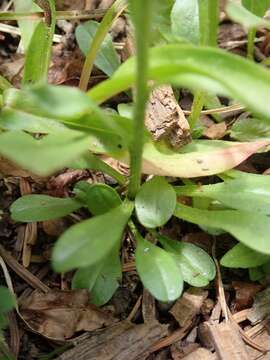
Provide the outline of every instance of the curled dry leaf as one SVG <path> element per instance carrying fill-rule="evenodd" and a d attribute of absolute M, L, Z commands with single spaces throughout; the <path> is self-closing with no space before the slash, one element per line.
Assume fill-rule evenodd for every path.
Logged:
<path fill-rule="evenodd" d="M 93 305 L 89 305 L 89 296 L 87 290 L 78 290 L 66 291 L 52 290 L 45 294 L 39 291 L 34 291 L 25 301 L 21 306 L 20 312 L 24 319 L 30 326 L 32 329 L 46 337 L 56 340 L 63 340 L 71 338 L 77 331 L 92 331 L 100 328 L 106 325 L 112 324 L 115 320 L 111 314 L 112 313 L 102 311 Z"/>
<path fill-rule="evenodd" d="M 209 139 L 222 139 L 226 134 L 227 127 L 225 122 L 221 122 L 221 123 L 211 125 L 210 127 L 205 130 L 204 129 L 203 135 Z"/>

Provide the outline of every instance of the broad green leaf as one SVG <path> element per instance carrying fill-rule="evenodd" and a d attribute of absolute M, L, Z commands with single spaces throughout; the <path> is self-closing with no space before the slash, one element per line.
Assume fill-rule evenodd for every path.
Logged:
<path fill-rule="evenodd" d="M 183 195 L 187 196 L 209 198 L 219 201 L 228 207 L 240 210 L 243 210 L 270 215 L 270 182 L 269 176 L 265 175 L 250 176 L 248 175 L 239 179 L 231 180 L 212 185 L 198 186 L 197 185 L 191 186 L 184 186 L 174 187 L 178 195 Z M 250 203 L 253 206 L 250 208 Z"/>
<path fill-rule="evenodd" d="M 59 239 L 56 244 L 53 251 L 52 258 L 53 268 L 58 272 L 64 272 L 79 267 L 86 267 L 99 262 L 107 256 L 111 252 L 114 247 L 119 246 L 124 229 L 131 215 L 133 208 L 133 203 L 124 203 L 120 206 L 115 208 L 104 214 L 83 221 L 70 227 Z"/>
<path fill-rule="evenodd" d="M 160 177 L 155 177 L 142 185 L 135 199 L 135 207 L 137 216 L 141 224 L 142 224 L 146 227 L 151 228 L 162 226 L 171 218 L 175 209 L 176 203 L 176 194 L 173 188 L 164 178 Z"/>
<path fill-rule="evenodd" d="M 5 101 L 6 107 L 22 111 L 39 116 L 43 116 L 47 118 L 63 120 L 69 120 L 75 122 L 75 119 L 79 119 L 83 116 L 95 112 L 101 117 L 103 113 L 98 108 L 94 102 L 81 91 L 77 88 L 65 86 L 43 85 L 38 85 L 30 86 L 21 90 L 15 89 L 11 89 L 5 92 Z"/>
<path fill-rule="evenodd" d="M 75 185 L 74 189 L 77 198 L 78 198 L 86 204 L 90 212 L 94 215 L 99 215 L 105 213 L 113 208 L 118 207 L 121 203 L 121 199 L 119 195 L 116 190 L 109 186 L 105 184 L 91 184 L 85 181 L 80 181 Z"/>
<path fill-rule="evenodd" d="M 226 171 L 235 167 L 245 160 L 251 155 L 260 149 L 268 145 L 270 141 L 266 140 L 249 143 L 244 143 L 217 141 L 198 140 L 181 148 L 178 152 L 159 148 L 156 144 L 149 142 L 145 144 L 143 154 L 143 172 L 146 174 L 153 174 L 162 176 L 187 177 L 191 177 L 208 176 Z"/>
<path fill-rule="evenodd" d="M 10 293 L 9 289 L 3 286 L 0 286 L 0 313 L 5 313 L 13 309 L 16 303 L 14 296 Z"/>
<path fill-rule="evenodd" d="M 35 115 L 26 112 L 5 107 L 0 114 L 0 128 L 4 130 L 8 130 L 15 131 L 23 130 L 28 132 L 35 133 L 44 134 L 67 130 L 66 126 L 58 121 L 54 120 L 48 118 Z"/>
<path fill-rule="evenodd" d="M 221 265 L 226 267 L 233 268 L 242 268 L 246 269 L 247 268 L 256 267 L 262 265 L 270 260 L 270 256 L 255 251 L 244 245 L 240 243 L 236 245 L 224 255 L 220 261 Z"/>
<path fill-rule="evenodd" d="M 261 66 L 239 56 L 231 54 L 222 50 L 213 48 L 197 47 L 190 45 L 164 45 L 150 50 L 149 59 L 150 60 L 148 78 L 158 83 L 171 83 L 177 85 L 185 86 L 193 89 L 204 90 L 216 94 L 228 96 L 238 101 L 244 105 L 256 115 L 266 120 L 270 121 L 270 104 L 269 100 L 270 82 L 270 71 Z M 115 72 L 111 78 L 96 86 L 88 92 L 89 96 L 99 102 L 102 102 L 116 94 L 127 89 L 133 85 L 135 80 L 135 62 L 133 57 L 127 61 Z"/>
<path fill-rule="evenodd" d="M 126 182 L 126 178 L 120 173 L 112 167 L 107 164 L 106 162 L 102 161 L 99 157 L 95 155 L 90 152 L 88 152 L 76 160 L 71 163 L 68 167 L 75 169 L 90 169 L 100 171 L 110 176 L 119 182 L 119 184 L 124 185 Z"/>
<path fill-rule="evenodd" d="M 95 60 L 95 65 L 105 73 L 110 77 L 119 66 L 120 62 L 119 57 L 114 47 L 110 34 L 108 33 L 99 49 L 97 56 Z M 81 50 L 86 56 L 88 53 L 93 39 L 99 26 L 98 22 L 91 20 L 82 24 L 77 27 L 75 33 L 76 39 Z"/>
<path fill-rule="evenodd" d="M 270 0 L 242 0 L 242 4 L 250 11 L 257 15 L 258 16 L 263 17 L 270 6 Z"/>
<path fill-rule="evenodd" d="M 197 44 L 199 43 L 199 15 L 198 0 L 176 0 L 172 9 L 171 14 L 172 33 L 177 36 L 182 37 L 192 43 Z"/>
<path fill-rule="evenodd" d="M 21 167 L 34 173 L 41 176 L 46 176 L 51 174 L 58 170 L 62 169 L 73 160 L 77 158 L 91 147 L 91 138 L 82 133 L 70 131 L 48 135 L 38 140 L 33 138 L 32 136 L 23 132 L 12 131 L 0 134 L 0 153 Z"/>
<path fill-rule="evenodd" d="M 270 226 L 269 217 L 265 215 L 253 213 L 247 211 L 231 210 L 209 211 L 192 208 L 178 203 L 175 210 L 174 215 L 179 218 L 195 224 L 208 226 L 222 229 L 234 236 L 235 238 L 248 247 L 258 252 L 260 252 L 266 255 L 270 255 L 270 245 L 269 240 Z"/>
<path fill-rule="evenodd" d="M 54 219 L 65 216 L 77 210 L 83 206 L 83 203 L 77 199 L 67 198 L 58 198 L 46 195 L 40 195 L 34 194 L 32 195 L 26 195 L 18 199 L 12 204 L 10 209 L 12 218 L 17 221 L 27 222 L 44 221 Z"/>
<path fill-rule="evenodd" d="M 183 280 L 192 286 L 201 287 L 208 285 L 209 281 L 213 280 L 215 276 L 216 272 L 215 264 L 211 257 L 203 250 L 201 248 L 190 243 L 175 241 L 163 236 L 158 237 L 159 242 L 163 245 L 165 249 L 175 255 L 175 260 L 180 269 L 183 276 Z"/>
<path fill-rule="evenodd" d="M 107 303 L 111 298 L 115 292 L 118 287 L 122 277 L 122 271 L 118 248 L 117 246 L 104 260 L 99 263 L 93 265 L 85 268 L 81 268 L 77 270 L 72 280 L 72 287 L 76 289 L 80 288 L 84 288 L 89 290 L 90 294 L 90 302 L 97 306 L 101 306 Z"/>
<path fill-rule="evenodd" d="M 55 9 L 55 0 L 46 0 L 46 11 L 48 6 L 50 10 L 49 22 L 51 23 L 47 23 L 48 19 L 45 18 L 45 21 L 39 22 L 34 31 L 27 49 L 25 61 L 23 80 L 23 84 L 28 84 L 42 82 L 47 82 L 47 78 L 50 62 L 51 56 L 51 52 L 53 37 L 55 29 L 56 18 Z"/>
<path fill-rule="evenodd" d="M 137 271 L 143 284 L 154 297 L 159 300 L 165 302 L 174 301 L 181 295 L 183 288 L 183 279 L 180 270 L 171 254 L 147 241 L 140 237 L 137 242 L 136 252 L 135 254 Z"/>
<path fill-rule="evenodd" d="M 38 129 L 40 133 L 50 132 L 64 129 L 63 124 L 67 127 L 84 132 L 92 136 L 92 144 L 95 146 L 91 150 L 95 152 L 104 152 L 104 147 L 109 152 L 118 152 L 123 149 L 127 148 L 130 137 L 131 122 L 117 115 L 111 114 L 102 110 L 82 92 L 75 88 L 64 86 L 43 86 L 38 85 L 21 91 L 14 89 L 8 90 L 5 94 L 5 106 L 2 117 L 0 114 L 0 128 L 8 129 L 32 131 Z M 57 127 L 56 121 L 62 122 Z"/>
<path fill-rule="evenodd" d="M 261 27 L 264 27 L 269 28 L 270 26 L 270 21 L 264 19 L 259 16 L 260 15 L 257 16 L 252 12 L 240 4 L 230 1 L 226 7 L 226 11 L 229 17 L 234 21 L 244 26 L 245 28 L 250 29 Z M 261 1 L 254 0 L 258 3 Z"/>
<path fill-rule="evenodd" d="M 230 131 L 230 134 L 231 138 L 241 141 L 251 141 L 261 139 L 270 139 L 270 125 L 255 118 L 245 118 L 243 119 L 239 118 L 233 125 Z"/>

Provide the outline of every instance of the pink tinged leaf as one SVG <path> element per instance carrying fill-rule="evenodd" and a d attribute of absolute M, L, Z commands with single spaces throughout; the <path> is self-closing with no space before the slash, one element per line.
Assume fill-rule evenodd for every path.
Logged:
<path fill-rule="evenodd" d="M 145 146 L 143 156 L 143 173 L 165 176 L 184 177 L 188 178 L 206 176 L 212 175 L 226 171 L 237 166 L 259 150 L 270 144 L 270 140 L 240 143 L 227 142 L 226 148 L 215 146 L 207 151 L 195 151 L 187 153 L 174 153 L 168 154 L 161 152 L 151 143 L 147 143 Z"/>

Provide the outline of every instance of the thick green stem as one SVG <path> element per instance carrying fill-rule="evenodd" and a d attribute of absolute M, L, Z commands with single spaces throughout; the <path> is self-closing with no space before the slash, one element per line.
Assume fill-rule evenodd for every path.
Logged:
<path fill-rule="evenodd" d="M 108 32 L 111 27 L 114 20 L 123 12 L 126 7 L 126 0 L 117 0 L 109 9 L 106 13 L 99 26 L 94 38 L 92 42 L 88 53 L 85 60 L 81 75 L 79 87 L 81 90 L 86 91 L 87 89 L 89 80 L 96 57 L 101 45 L 105 38 Z"/>
<path fill-rule="evenodd" d="M 131 9 L 135 26 L 135 34 L 137 57 L 137 69 L 135 87 L 135 98 L 134 117 L 133 138 L 130 149 L 130 179 L 128 192 L 129 198 L 134 199 L 140 187 L 141 179 L 142 156 L 144 141 L 144 133 L 145 129 L 144 125 L 145 113 L 149 92 L 147 83 L 148 63 L 148 50 L 150 34 L 150 28 L 151 6 L 152 0 L 130 0 Z"/>

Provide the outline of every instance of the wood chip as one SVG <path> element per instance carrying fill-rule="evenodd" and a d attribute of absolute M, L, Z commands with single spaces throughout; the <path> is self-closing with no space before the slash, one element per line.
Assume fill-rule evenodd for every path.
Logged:
<path fill-rule="evenodd" d="M 143 324 L 137 325 L 126 322 L 123 322 L 116 326 L 107 329 L 91 338 L 84 341 L 73 349 L 66 352 L 56 359 L 61 360 L 87 360 L 91 359 L 100 360 L 134 360 L 141 359 L 149 353 L 149 348 L 159 339 L 167 335 L 167 325 L 162 325 L 157 322 L 150 324 Z"/>
<path fill-rule="evenodd" d="M 177 301 L 170 311 L 170 312 L 175 318 L 182 327 L 185 327 L 200 311 L 200 309 L 204 301 L 208 297 L 208 292 L 202 289 L 198 288 L 191 288 L 184 293 L 181 298 L 177 300 Z"/>
<path fill-rule="evenodd" d="M 205 323 L 208 328 L 209 334 L 212 341 L 217 354 L 217 358 L 223 360 L 249 360 L 249 359 L 244 342 L 242 340 L 238 330 L 233 321 L 226 321 L 228 322 L 223 322 L 219 324 L 215 324 L 211 325 L 209 323 Z"/>

